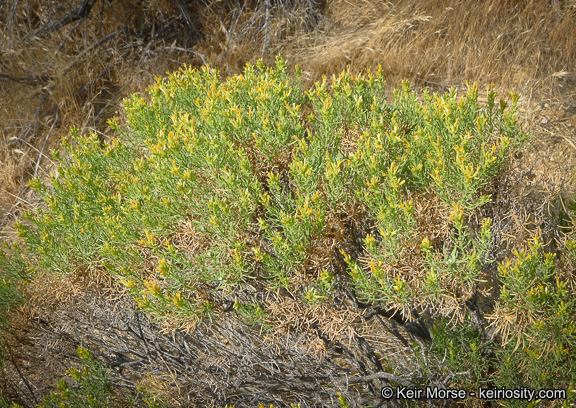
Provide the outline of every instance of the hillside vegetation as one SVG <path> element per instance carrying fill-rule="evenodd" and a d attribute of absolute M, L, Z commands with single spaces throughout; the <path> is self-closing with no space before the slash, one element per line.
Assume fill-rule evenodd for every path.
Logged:
<path fill-rule="evenodd" d="M 565 391 L 535 404 L 570 407 L 576 397 L 576 311 L 574 211 L 574 102 L 575 6 L 568 2 L 357 2 L 195 2 L 85 2 L 76 4 L 1 4 L 0 15 L 5 21 L 2 39 L 3 135 L 3 202 L 0 317 L 3 363 L 0 404 L 30 406 L 270 406 L 379 406 L 382 386 L 461 388 L 547 388 Z M 399 406 L 442 405 L 441 400 L 397 401 Z M 451 403 L 486 407 L 492 403 L 474 397 Z M 500 400 L 504 406 L 526 406 L 526 401 Z M 173 71 L 165 77 L 151 74 Z"/>

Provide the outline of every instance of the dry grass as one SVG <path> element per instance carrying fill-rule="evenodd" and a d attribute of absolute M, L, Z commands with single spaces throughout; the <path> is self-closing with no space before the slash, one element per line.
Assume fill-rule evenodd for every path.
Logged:
<path fill-rule="evenodd" d="M 521 95 L 520 108 L 533 136 L 533 147 L 512 163 L 491 206 L 499 248 L 494 249 L 496 258 L 506 256 L 505 248 L 544 228 L 551 249 L 562 232 L 542 222 L 574 193 L 573 168 L 576 163 L 576 0 L 512 0 L 466 1 L 432 0 L 378 1 L 366 0 L 297 0 L 288 8 L 288 2 L 204 1 L 183 9 L 183 1 L 160 0 L 115 2 L 97 1 L 88 18 L 71 23 L 41 38 L 25 38 L 28 34 L 70 12 L 76 1 L 0 1 L 0 36 L 0 240 L 14 240 L 13 222 L 37 203 L 25 184 L 34 176 L 48 177 L 54 169 L 48 153 L 73 126 L 96 130 L 104 140 L 107 136 L 106 119 L 121 114 L 121 99 L 150 85 L 155 77 L 186 63 L 198 66 L 206 61 L 227 75 L 240 71 L 244 63 L 280 53 L 292 64 L 300 65 L 309 84 L 324 75 L 329 76 L 349 67 L 353 71 L 382 65 L 391 88 L 407 78 L 418 87 L 441 91 L 476 81 L 484 85 L 494 82 L 500 90 L 514 89 Z M 335 374 L 351 367 L 358 372 L 350 342 L 364 338 L 376 351 L 376 361 L 367 364 L 376 369 L 384 362 L 382 351 L 388 350 L 388 359 L 399 365 L 407 361 L 406 333 L 399 333 L 392 319 L 381 318 L 365 321 L 343 311 L 305 310 L 298 303 L 284 299 L 269 300 L 270 320 L 280 331 L 270 334 L 278 348 L 262 350 L 257 335 L 229 322 L 218 323 L 190 337 L 159 338 L 151 324 L 139 321 L 125 301 L 112 302 L 111 291 L 46 280 L 31 287 L 34 306 L 20 310 L 13 319 L 19 334 L 13 339 L 14 362 L 37 387 L 49 386 L 74 357 L 75 342 L 83 341 L 101 350 L 100 356 L 106 357 L 106 340 L 82 329 L 91 325 L 113 337 L 119 370 L 138 359 L 129 350 L 145 353 L 152 340 L 175 353 L 189 353 L 187 340 L 198 347 L 189 363 L 197 372 L 172 362 L 171 368 L 149 358 L 142 364 L 162 378 L 180 378 L 183 382 L 144 380 L 160 391 L 178 389 L 178 397 L 196 398 L 198 404 L 205 403 L 206 394 L 225 402 L 223 386 L 234 388 L 233 376 L 245 379 L 241 391 L 254 395 L 263 390 L 250 380 L 263 373 L 285 379 L 287 384 L 302 386 L 298 376 L 336 378 Z M 22 401 L 32 404 L 34 396 L 17 382 L 22 376 L 9 367 L 0 382 Z M 428 227 L 442 234 L 443 218 L 423 202 L 416 207 L 430 223 Z M 109 326 L 145 329 L 146 336 L 118 340 L 115 333 L 106 331 Z M 326 366 L 303 364 L 301 373 L 289 373 L 295 361 L 304 362 L 314 357 Z M 250 368 L 260 360 L 276 360 L 276 367 Z M 336 393 L 325 389 L 315 402 L 321 404 Z M 183 232 L 181 245 L 200 245 Z M 270 395 L 280 398 L 288 394 L 278 385 Z M 393 327 L 399 335 L 383 336 L 382 327 Z M 239 371 L 232 365 L 240 358 L 250 363 Z M 341 345 L 327 350 L 322 336 Z M 217 366 L 224 367 L 219 378 L 212 369 Z M 294 400 L 307 401 L 304 392 Z M 370 353 L 359 352 L 368 362 Z M 126 311 L 117 310 L 118 303 L 126 307 Z M 198 383 L 199 374 L 207 378 Z"/>
<path fill-rule="evenodd" d="M 309 72 L 312 80 L 340 71 L 349 66 L 354 70 L 381 65 L 393 84 L 405 80 L 437 90 L 460 86 L 467 81 L 488 84 L 492 82 L 505 89 L 513 89 L 529 97 L 547 90 L 555 95 L 574 92 L 576 78 L 572 63 L 576 57 L 576 6 L 568 2 L 524 1 L 493 1 L 479 2 L 471 0 L 460 2 L 437 0 L 392 2 L 335 0 L 328 3 L 323 33 L 314 32 L 296 39 L 287 46 L 286 53 Z"/>

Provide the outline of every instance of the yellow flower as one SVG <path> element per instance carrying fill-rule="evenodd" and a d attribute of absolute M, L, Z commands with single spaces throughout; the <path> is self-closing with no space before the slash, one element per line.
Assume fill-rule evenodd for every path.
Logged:
<path fill-rule="evenodd" d="M 77 349 L 77 353 L 80 357 L 84 359 L 88 359 L 91 358 L 91 353 L 86 349 L 81 346 L 80 345 Z"/>
<path fill-rule="evenodd" d="M 432 247 L 432 246 L 428 238 L 426 236 L 422 241 L 421 246 L 421 250 L 425 252 L 428 252 Z"/>
<path fill-rule="evenodd" d="M 169 268 L 166 259 L 162 258 L 158 261 L 159 265 L 157 268 L 157 269 L 162 275 L 166 275 L 166 274 L 169 270 Z"/>
<path fill-rule="evenodd" d="M 467 182 L 477 177 L 480 169 L 480 167 L 474 168 L 474 166 L 470 165 L 466 166 L 462 166 L 461 168 L 465 177 Z"/>
<path fill-rule="evenodd" d="M 129 280 L 121 280 L 121 283 L 128 288 L 132 289 L 135 288 L 135 283 L 133 281 Z"/>
<path fill-rule="evenodd" d="M 453 205 L 453 210 L 449 218 L 449 220 L 455 223 L 456 224 L 461 224 L 463 221 L 464 215 L 464 211 L 463 207 L 458 204 Z"/>
<path fill-rule="evenodd" d="M 420 163 L 418 166 L 414 167 L 411 168 L 412 172 L 416 173 L 414 174 L 419 174 L 421 171 L 423 167 L 423 163 Z"/>
<path fill-rule="evenodd" d="M 182 293 L 178 292 L 173 296 L 172 300 L 175 306 L 180 307 L 181 307 L 184 305 L 184 301 L 181 296 L 181 294 Z"/>
<path fill-rule="evenodd" d="M 155 297 L 163 297 L 163 293 L 162 290 L 156 283 L 147 281 L 145 279 L 144 283 L 145 285 L 148 289 L 144 291 L 143 292 L 143 293 L 147 293 Z"/>

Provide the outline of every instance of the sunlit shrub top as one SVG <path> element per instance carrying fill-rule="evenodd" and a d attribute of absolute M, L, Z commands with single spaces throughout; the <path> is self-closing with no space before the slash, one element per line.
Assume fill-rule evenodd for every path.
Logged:
<path fill-rule="evenodd" d="M 224 298 L 234 298 L 235 291 L 264 291 L 285 289 L 311 305 L 331 299 L 338 284 L 350 283 L 361 300 L 387 302 L 404 310 L 414 305 L 433 306 L 441 313 L 449 314 L 479 286 L 491 241 L 490 220 L 473 230 L 467 219 L 489 200 L 490 184 L 512 150 L 521 144 L 525 136 L 516 123 L 516 96 L 512 93 L 510 108 L 489 89 L 487 105 L 478 103 L 478 89 L 474 84 L 461 96 L 454 90 L 442 95 L 425 93 L 419 98 L 406 83 L 388 99 L 381 71 L 356 75 L 345 72 L 303 91 L 298 68 L 292 76 L 280 58 L 274 67 L 247 65 L 243 74 L 222 80 L 215 70 L 184 68 L 151 86 L 146 97 L 135 95 L 125 103 L 128 124 L 120 129 L 115 120 L 109 122 L 118 136 L 103 144 L 95 134 L 80 136 L 76 130 L 64 143 L 66 151 L 56 175 L 47 186 L 36 180 L 31 183 L 48 205 L 30 218 L 32 226 L 19 228 L 30 250 L 37 254 L 38 267 L 69 274 L 79 270 L 106 271 L 122 282 L 141 308 L 184 326 L 221 307 Z M 350 226 L 350 218 L 366 226 L 360 237 Z"/>

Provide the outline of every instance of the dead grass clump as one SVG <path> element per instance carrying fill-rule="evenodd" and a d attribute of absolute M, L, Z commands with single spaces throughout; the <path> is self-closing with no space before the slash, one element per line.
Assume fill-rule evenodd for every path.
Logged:
<path fill-rule="evenodd" d="M 357 310 L 343 308 L 338 310 L 327 304 L 320 304 L 310 307 L 297 300 L 287 297 L 280 297 L 269 294 L 266 300 L 267 322 L 274 330 L 265 336 L 272 344 L 282 340 L 286 334 L 292 331 L 298 333 L 303 332 L 314 333 L 317 329 L 319 334 L 331 343 L 349 343 L 355 336 L 361 320 L 361 313 Z M 325 343 L 319 348 L 317 342 L 300 344 L 300 348 L 306 352 L 321 353 L 325 352 Z"/>
<path fill-rule="evenodd" d="M 281 54 L 285 44 L 304 33 L 311 33 L 324 18 L 322 11 L 324 7 L 323 1 L 319 0 L 274 1 L 268 0 L 258 0 L 242 3 L 235 1 L 211 2 L 209 7 L 210 13 L 205 14 L 205 35 L 198 45 L 198 49 L 204 53 L 213 56 L 212 63 L 222 70 L 224 74 L 229 75 L 240 72 L 247 62 L 252 62 L 259 58 L 263 58 L 268 62 L 272 62 L 275 54 Z"/>

